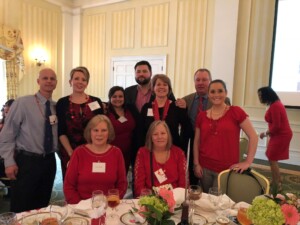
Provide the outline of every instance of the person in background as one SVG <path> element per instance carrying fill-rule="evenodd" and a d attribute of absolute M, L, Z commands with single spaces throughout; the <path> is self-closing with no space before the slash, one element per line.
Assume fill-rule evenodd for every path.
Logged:
<path fill-rule="evenodd" d="M 187 139 L 190 126 L 189 120 L 187 114 L 187 110 L 176 106 L 175 101 L 170 100 L 169 97 L 172 92 L 171 82 L 169 78 L 165 75 L 161 74 L 157 74 L 152 78 L 151 82 L 151 86 L 155 99 L 145 104 L 144 105 L 141 112 L 142 119 L 142 123 L 140 124 L 143 128 L 141 133 L 143 136 L 140 140 L 145 140 L 146 134 L 151 123 L 156 120 L 161 120 L 166 121 L 171 133 L 173 144 L 185 150 L 186 143 L 185 142 Z M 182 138 L 180 138 L 180 133 L 182 134 Z"/>
<path fill-rule="evenodd" d="M 258 139 L 257 135 L 246 113 L 239 106 L 228 106 L 225 102 L 227 95 L 227 90 L 224 81 L 220 80 L 215 80 L 210 82 L 208 89 L 208 98 L 212 103 L 212 107 L 206 111 L 202 111 L 198 114 L 195 127 L 194 148 L 194 172 L 196 177 L 200 178 L 203 190 L 207 193 L 210 187 L 217 187 L 217 181 L 218 173 L 227 169 L 232 169 L 238 172 L 242 172 L 248 168 L 253 161 L 256 151 Z M 239 162 L 239 144 L 240 132 L 241 128 L 245 133 L 249 140 L 247 157 L 244 162 Z"/>
<path fill-rule="evenodd" d="M 76 148 L 71 158 L 66 175 L 63 188 L 66 200 L 70 204 L 75 204 L 82 200 L 91 198 L 93 190 L 101 190 L 106 194 L 109 189 L 115 188 L 119 189 L 121 200 L 124 196 L 127 189 L 127 180 L 124 159 L 121 150 L 117 147 L 110 144 L 115 136 L 113 127 L 108 117 L 104 115 L 95 115 L 89 122 L 84 131 L 84 136 L 87 142 L 87 143 Z"/>
<path fill-rule="evenodd" d="M 195 128 L 195 124 L 198 113 L 202 111 L 206 111 L 212 107 L 212 103 L 208 97 L 208 87 L 212 79 L 211 73 L 208 69 L 204 68 L 199 68 L 194 74 L 194 84 L 196 92 L 190 94 L 186 96 L 181 99 L 176 99 L 176 106 L 183 108 L 187 108 L 189 117 L 191 124 L 192 128 L 189 133 L 190 139 L 190 154 L 189 167 L 190 183 L 196 185 L 198 184 L 199 180 L 194 174 L 193 161 L 194 156 L 193 155 L 193 147 Z M 230 99 L 226 97 L 225 102 L 227 105 L 231 105 L 230 103 Z"/>
<path fill-rule="evenodd" d="M 9 99 L 3 106 L 2 110 L 1 108 L 2 118 L 0 122 L 0 131 L 1 131 L 4 125 L 5 119 L 6 115 L 7 117 L 7 113 L 8 113 L 11 106 L 14 101 L 14 99 Z"/>
<path fill-rule="evenodd" d="M 4 158 L 5 166 L 5 171 L 8 178 L 12 180 L 11 185 L 11 203 L 10 207 L 12 212 L 20 212 L 42 208 L 48 206 L 53 186 L 56 170 L 56 162 L 54 152 L 58 150 L 57 129 L 57 120 L 55 110 L 55 103 L 51 97 L 54 90 L 57 84 L 57 80 L 55 72 L 49 68 L 40 70 L 37 82 L 39 86 L 39 91 L 35 94 L 22 97 L 15 100 L 6 118 L 4 127 L 0 134 L 0 155 Z"/>
<path fill-rule="evenodd" d="M 137 155 L 134 172 L 134 178 L 135 195 L 136 197 L 140 196 L 141 190 L 146 188 L 149 189 L 153 189 L 153 187 L 162 187 L 170 189 L 180 187 L 185 188 L 188 181 L 186 177 L 186 159 L 183 150 L 172 144 L 172 136 L 168 127 L 165 121 L 155 120 L 151 125 L 147 133 L 145 146 L 140 148 Z"/>
<path fill-rule="evenodd" d="M 87 142 L 85 141 L 83 136 L 83 132 L 85 127 L 90 119 L 94 116 L 98 114 L 103 114 L 103 107 L 102 102 L 99 98 L 86 94 L 85 91 L 87 87 L 89 82 L 90 76 L 88 69 L 84 67 L 77 67 L 72 69 L 70 73 L 70 78 L 69 82 L 72 88 L 72 94 L 59 99 L 56 107 L 58 119 L 58 134 L 61 145 L 59 153 L 61 161 L 62 172 L 63 174 L 63 179 L 65 176 L 67 165 L 73 152 L 75 148 Z"/>
<path fill-rule="evenodd" d="M 134 135 L 136 124 L 135 118 L 136 118 L 138 112 L 133 107 L 129 108 L 131 106 L 125 106 L 124 90 L 123 87 L 118 86 L 114 86 L 109 90 L 108 99 L 109 97 L 108 107 L 108 111 L 107 115 L 111 122 L 114 128 L 115 134 L 115 139 L 110 143 L 120 148 L 122 152 L 125 161 L 126 173 L 128 172 L 131 161 L 133 137 Z"/>
<path fill-rule="evenodd" d="M 268 106 L 268 108 L 265 114 L 265 120 L 268 124 L 268 128 L 266 132 L 260 133 L 260 138 L 262 139 L 269 136 L 269 141 L 267 146 L 266 155 L 269 161 L 272 174 L 272 184 L 273 188 L 277 188 L 278 191 L 282 191 L 282 180 L 279 169 L 278 160 L 284 160 L 289 159 L 289 148 L 291 140 L 293 135 L 290 127 L 289 122 L 286 111 L 283 105 L 275 91 L 270 87 L 262 87 L 258 89 L 258 96 L 261 103 Z"/>

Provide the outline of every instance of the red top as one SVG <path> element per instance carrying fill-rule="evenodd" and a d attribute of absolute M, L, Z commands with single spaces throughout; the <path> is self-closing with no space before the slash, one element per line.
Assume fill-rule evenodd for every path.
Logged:
<path fill-rule="evenodd" d="M 132 152 L 132 138 L 135 126 L 135 121 L 132 115 L 128 109 L 127 111 L 126 109 L 124 117 L 128 120 L 124 122 L 120 122 L 120 120 L 116 119 L 115 115 L 112 113 L 110 113 L 106 116 L 108 116 L 114 128 L 115 134 L 115 139 L 110 143 L 120 148 L 123 154 L 123 155 L 125 162 L 126 171 L 128 171 L 130 164 Z"/>
<path fill-rule="evenodd" d="M 102 154 L 98 154 L 94 153 L 85 145 L 81 145 L 74 152 L 71 157 L 67 170 L 66 176 L 64 182 L 64 192 L 66 200 L 70 204 L 75 204 L 82 200 L 86 199 L 91 198 L 93 190 L 101 190 L 107 195 L 108 189 L 115 188 L 119 189 L 120 195 L 122 199 L 126 192 L 127 188 L 127 181 L 125 169 L 124 160 L 121 152 L 119 148 L 113 146 L 106 152 Z M 105 164 L 105 172 L 95 172 L 95 163 L 101 163 Z"/>
<path fill-rule="evenodd" d="M 270 138 L 267 149 L 266 154 L 269 160 L 284 160 L 289 158 L 289 147 L 292 136 L 292 131 L 290 127 L 286 111 L 280 100 L 271 104 L 265 115 L 265 119 L 268 124 L 270 134 Z"/>
<path fill-rule="evenodd" d="M 200 129 L 199 161 L 200 165 L 203 167 L 218 173 L 224 170 L 229 168 L 231 165 L 239 162 L 239 152 L 240 124 L 246 119 L 248 115 L 238 106 L 230 106 L 227 112 L 220 118 L 216 120 L 213 120 L 207 117 L 207 112 L 203 111 L 198 114 L 196 122 L 196 127 Z"/>
<path fill-rule="evenodd" d="M 153 174 L 154 186 L 157 187 L 162 185 L 171 184 L 173 188 L 180 187 L 185 188 L 186 176 L 185 177 L 186 165 L 186 159 L 183 151 L 178 147 L 173 145 L 170 150 L 170 155 L 168 159 L 165 164 L 161 164 L 156 161 L 153 154 L 153 170 L 154 172 L 160 169 L 163 170 L 167 178 L 168 179 L 160 184 L 158 180 L 154 173 Z M 145 188 L 152 189 L 151 186 L 150 160 L 150 151 L 145 147 L 141 147 L 138 152 L 135 164 L 134 174 L 135 196 L 139 196 L 142 189 Z"/>

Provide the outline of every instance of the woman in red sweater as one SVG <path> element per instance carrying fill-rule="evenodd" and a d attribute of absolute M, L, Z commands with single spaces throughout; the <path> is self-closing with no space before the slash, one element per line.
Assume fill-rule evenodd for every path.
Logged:
<path fill-rule="evenodd" d="M 146 136 L 146 140 L 145 147 L 141 147 L 138 152 L 135 164 L 134 175 L 135 179 L 134 180 L 135 191 L 134 192 L 136 197 L 140 196 L 141 190 L 146 188 L 151 189 L 154 187 L 163 187 L 169 189 L 180 187 L 184 188 L 186 183 L 186 159 L 183 150 L 172 144 L 172 137 L 169 128 L 165 121 L 157 120 L 151 124 Z"/>
<path fill-rule="evenodd" d="M 262 139 L 265 137 L 269 136 L 269 141 L 267 147 L 266 155 L 269 161 L 272 173 L 272 181 L 273 187 L 278 188 L 278 192 L 282 190 L 282 180 L 279 169 L 278 160 L 284 160 L 289 159 L 289 148 L 290 142 L 292 138 L 292 131 L 290 127 L 286 111 L 277 94 L 272 88 L 268 87 L 263 87 L 258 90 L 258 96 L 261 103 L 268 106 L 265 116 L 265 120 L 268 124 L 268 131 L 260 133 L 260 138 Z"/>
<path fill-rule="evenodd" d="M 125 195 L 127 188 L 127 180 L 124 159 L 121 150 L 115 146 L 108 144 L 113 140 L 115 135 L 113 127 L 108 117 L 103 115 L 97 115 L 91 119 L 84 131 L 84 136 L 87 142 L 87 144 L 79 146 L 73 154 L 69 163 L 64 183 L 64 192 L 67 202 L 71 204 L 75 204 L 82 200 L 91 198 L 93 190 L 101 190 L 106 194 L 109 189 L 115 188 L 119 189 L 121 199 Z"/>

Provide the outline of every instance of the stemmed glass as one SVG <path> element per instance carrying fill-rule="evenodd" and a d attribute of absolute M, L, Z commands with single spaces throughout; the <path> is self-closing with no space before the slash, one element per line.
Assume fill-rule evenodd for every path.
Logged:
<path fill-rule="evenodd" d="M 96 209 L 101 207 L 105 208 L 106 207 L 107 201 L 105 195 L 104 195 L 102 190 L 96 190 L 92 192 L 92 200 L 91 198 L 92 209 Z"/>
<path fill-rule="evenodd" d="M 55 218 L 59 215 L 58 214 L 62 215 L 60 219 L 57 218 L 60 222 L 59 224 L 63 222 L 66 218 L 68 215 L 68 203 L 64 200 L 56 200 L 58 201 L 53 201 L 50 205 L 50 216 Z"/>
<path fill-rule="evenodd" d="M 194 205 L 194 201 L 199 200 L 201 198 L 202 192 L 202 188 L 198 185 L 190 185 L 189 187 L 188 194 L 189 192 L 190 207 L 191 205 L 190 210 L 190 220 L 193 221 L 194 213 L 195 209 Z"/>
<path fill-rule="evenodd" d="M 140 197 L 147 196 L 152 194 L 152 190 L 150 189 L 144 188 L 141 190 Z"/>
<path fill-rule="evenodd" d="M 209 199 L 210 201 L 215 207 L 219 205 L 221 199 L 222 193 L 222 191 L 217 187 L 213 187 L 209 188 Z"/>
<path fill-rule="evenodd" d="M 111 209 L 112 207 L 112 211 L 114 211 L 108 216 L 111 218 L 117 218 L 119 217 L 115 212 L 116 207 L 120 204 L 119 190 L 117 189 L 110 189 L 109 188 L 107 197 L 108 205 Z"/>

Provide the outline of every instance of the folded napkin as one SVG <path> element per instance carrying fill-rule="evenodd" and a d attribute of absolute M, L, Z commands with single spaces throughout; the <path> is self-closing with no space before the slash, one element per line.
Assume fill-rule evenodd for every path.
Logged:
<path fill-rule="evenodd" d="M 91 199 L 87 199 L 85 200 L 81 200 L 78 204 L 74 205 L 73 206 L 74 213 L 81 214 L 79 215 L 87 216 L 91 218 L 98 218 L 105 214 L 105 205 L 103 205 L 98 208 L 92 209 L 91 206 Z"/>
<path fill-rule="evenodd" d="M 143 224 L 145 222 L 145 218 L 138 213 L 133 213 L 134 219 L 135 219 L 135 223 L 139 223 Z"/>
<path fill-rule="evenodd" d="M 185 189 L 180 187 L 173 189 L 173 193 L 175 202 L 176 202 L 176 206 L 175 206 L 176 208 L 180 207 L 183 202 L 184 202 L 185 198 Z"/>

